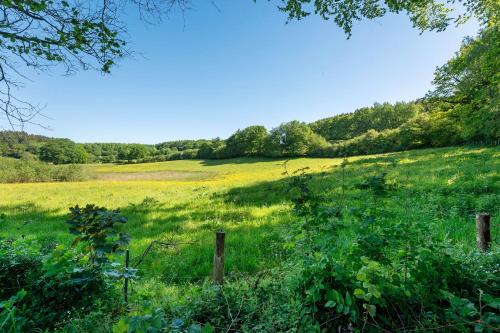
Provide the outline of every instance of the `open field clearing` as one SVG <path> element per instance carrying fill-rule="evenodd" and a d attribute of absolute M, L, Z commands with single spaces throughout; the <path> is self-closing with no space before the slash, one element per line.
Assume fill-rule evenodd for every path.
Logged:
<path fill-rule="evenodd" d="M 229 233 L 228 246 L 239 250 L 228 256 L 227 263 L 228 270 L 252 272 L 280 258 L 265 245 L 269 240 L 276 239 L 278 227 L 290 219 L 288 205 L 280 191 L 264 193 L 270 200 L 267 205 L 265 196 L 254 205 L 237 203 L 238 197 L 228 193 L 236 187 L 255 185 L 265 181 L 273 182 L 283 178 L 283 160 L 236 159 L 220 161 L 177 161 L 157 163 L 125 165 L 93 165 L 89 166 L 98 179 L 84 182 L 16 184 L 0 184 L 2 195 L 0 204 L 5 216 L 0 233 L 3 238 L 23 234 L 30 237 L 51 241 L 72 239 L 64 222 L 70 206 L 92 203 L 110 208 L 119 208 L 130 219 L 125 228 L 132 236 L 131 253 L 138 256 L 153 240 L 170 240 L 195 242 L 195 244 L 183 247 L 180 252 L 172 251 L 155 256 L 148 258 L 144 264 L 145 274 L 177 279 L 197 279 L 206 277 L 211 267 L 212 234 L 215 229 L 224 228 Z M 306 167 L 317 173 L 340 163 L 340 159 L 294 159 L 287 164 L 290 170 Z M 162 180 L 150 176 L 169 175 Z"/>
<path fill-rule="evenodd" d="M 160 250 L 144 261 L 141 274 L 170 281 L 177 281 L 202 279 L 210 274 L 214 231 L 223 228 L 227 233 L 226 272 L 253 272 L 272 266 L 280 261 L 285 253 L 280 243 L 280 231 L 293 218 L 286 188 L 284 160 L 270 160 L 242 158 L 229 160 L 199 161 L 178 161 L 143 164 L 119 165 L 89 165 L 99 180 L 62 183 L 0 184 L 0 208 L 2 213 L 0 237 L 15 237 L 21 235 L 42 240 L 48 244 L 57 241 L 68 242 L 71 238 L 64 220 L 70 206 L 92 203 L 110 208 L 119 208 L 130 220 L 123 228 L 132 236 L 131 249 L 132 257 L 138 256 L 153 240 L 195 242 L 175 250 Z M 492 215 L 492 226 L 498 225 L 499 217 L 500 152 L 498 148 L 482 149 L 453 148 L 415 151 L 382 155 L 350 158 L 346 169 L 347 197 L 358 205 L 364 193 L 354 186 L 370 175 L 387 172 L 388 183 L 394 185 L 394 190 L 382 199 L 396 220 L 406 214 L 413 218 L 426 220 L 434 232 L 464 248 L 474 248 L 474 214 L 478 211 L 489 211 Z M 289 173 L 308 166 L 315 188 L 326 195 L 337 196 L 341 182 L 340 159 L 302 159 L 291 159 L 285 164 Z M 493 240 L 498 239 L 498 228 L 492 228 Z M 409 189 L 413 197 L 406 197 Z M 411 206 L 405 206 L 411 200 Z"/>

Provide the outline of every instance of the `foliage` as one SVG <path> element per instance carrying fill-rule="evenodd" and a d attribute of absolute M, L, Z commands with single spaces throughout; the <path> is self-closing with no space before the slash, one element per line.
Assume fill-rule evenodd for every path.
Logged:
<path fill-rule="evenodd" d="M 151 21 L 158 20 L 164 14 L 177 7 L 182 10 L 189 8 L 190 2 L 186 0 L 174 0 L 158 1 L 154 0 L 112 1 L 97 2 L 90 6 L 86 6 L 78 1 L 54 0 L 8 0 L 1 3 L 5 24 L 0 36 L 0 43 L 5 54 L 3 62 L 0 66 L 0 92 L 3 97 L 0 101 L 0 109 L 11 126 L 22 128 L 25 123 L 31 123 L 41 110 L 37 107 L 14 96 L 13 92 L 27 76 L 21 67 L 45 70 L 55 67 L 62 67 L 67 74 L 83 69 L 95 69 L 108 74 L 117 61 L 129 53 L 126 47 L 127 26 L 121 21 L 123 8 L 135 8 L 127 5 L 132 4 L 138 9 L 141 18 Z M 301 19 L 314 12 L 326 20 L 331 19 L 350 37 L 354 21 L 364 19 L 375 19 L 390 13 L 404 13 L 409 16 L 413 25 L 421 31 L 428 30 L 443 31 L 452 22 L 459 24 L 474 16 L 484 25 L 498 23 L 499 1 L 489 0 L 459 0 L 465 9 L 465 14 L 461 15 L 454 11 L 455 0 L 438 1 L 434 0 L 389 1 L 385 0 L 362 1 L 302 0 L 282 0 L 282 5 L 277 8 L 288 14 L 289 19 Z"/>
<path fill-rule="evenodd" d="M 376 175 L 367 177 L 364 181 L 357 185 L 358 188 L 366 190 L 367 189 L 372 191 L 377 194 L 382 194 L 386 193 L 387 189 L 387 185 L 386 178 L 387 174 L 388 173 L 384 172 L 383 173 L 377 174 Z"/>
<path fill-rule="evenodd" d="M 65 139 L 59 139 L 57 140 L 52 140 L 48 142 L 40 148 L 40 160 L 47 162 L 51 162 L 55 164 L 84 163 L 87 161 L 87 155 L 84 149 L 80 146 L 69 140 Z"/>
<path fill-rule="evenodd" d="M 386 0 L 364 1 L 353 2 L 345 1 L 319 0 L 315 1 L 307 0 L 282 0 L 283 4 L 280 9 L 289 15 L 289 19 L 301 19 L 308 16 L 313 12 L 326 20 L 332 19 L 335 24 L 344 30 L 347 35 L 351 37 L 353 22 L 363 19 L 374 19 L 379 18 L 389 13 L 398 13 L 405 12 L 409 17 L 414 27 L 422 31 L 428 30 L 442 31 L 446 29 L 451 22 L 462 23 L 470 16 L 474 15 L 484 24 L 498 19 L 498 5 L 495 1 L 481 0 L 472 1 L 464 0 L 459 1 L 465 8 L 465 16 L 453 10 L 454 0 L 448 0 L 441 2 L 430 0 L 419 1 L 415 0 L 394 2 Z"/>
<path fill-rule="evenodd" d="M 100 299 L 109 299 L 111 290 L 102 273 L 93 266 L 88 265 L 88 258 L 60 245 L 46 255 L 41 254 L 39 246 L 30 242 L 20 241 L 9 241 L 1 240 L 0 245 L 0 282 L 3 287 L 0 295 L 0 299 L 9 299 L 0 310 L 0 316 L 7 320 L 8 325 L 22 325 L 21 331 L 31 331 L 35 329 L 50 329 L 56 327 L 76 313 L 88 313 L 94 310 L 93 305 Z"/>
<path fill-rule="evenodd" d="M 127 222 L 127 218 L 120 214 L 119 210 L 109 210 L 103 207 L 98 207 L 92 204 L 88 204 L 81 209 L 78 205 L 70 208 L 70 213 L 67 222 L 70 226 L 70 233 L 77 235 L 73 242 L 73 246 L 81 242 L 86 243 L 86 250 L 89 254 L 91 262 L 96 265 L 101 265 L 108 262 L 108 259 L 111 254 L 122 251 L 124 246 L 128 244 L 129 240 L 129 236 L 116 230 L 116 224 L 123 224 Z"/>
<path fill-rule="evenodd" d="M 336 157 L 389 152 L 420 148 L 460 145 L 470 142 L 496 143 L 500 136 L 499 123 L 499 60 L 498 26 L 493 16 L 488 14 L 488 23 L 475 38 L 467 38 L 458 53 L 444 65 L 436 69 L 434 81 L 435 89 L 424 98 L 413 102 L 382 103 L 356 110 L 352 113 L 342 114 L 319 120 L 310 124 L 294 121 L 282 124 L 269 132 L 262 126 L 253 126 L 237 131 L 226 140 L 218 138 L 210 140 L 183 140 L 166 142 L 155 145 L 98 143 L 88 144 L 76 144 L 68 140 L 31 136 L 24 133 L 6 132 L 0 135 L 0 155 L 30 160 L 38 156 L 42 160 L 54 163 L 115 162 L 137 163 L 181 159 L 218 159 L 247 156 L 287 157 L 292 156 L 315 156 Z M 473 11 L 489 8 L 483 13 L 493 13 L 496 5 L 483 0 L 474 8 L 472 1 L 465 4 Z M 343 2 L 324 5 L 341 6 Z M 299 1 L 295 5 L 300 7 L 304 2 Z M 428 9 L 425 1 L 420 4 Z M 375 7 L 381 4 L 371 3 Z"/>
<path fill-rule="evenodd" d="M 307 124 L 297 121 L 294 121 L 282 124 L 270 131 L 268 142 L 266 146 L 266 154 L 269 156 L 303 156 L 308 155 L 322 148 L 327 145 L 326 139 L 317 134 L 315 134 Z"/>
<path fill-rule="evenodd" d="M 263 155 L 265 150 L 266 141 L 268 137 L 267 129 L 263 126 L 251 126 L 241 130 L 237 131 L 226 140 L 226 148 L 229 156 L 256 156 Z"/>
<path fill-rule="evenodd" d="M 4 24 L 0 36 L 0 44 L 4 55 L 0 68 L 0 111 L 12 127 L 22 127 L 26 123 L 32 123 L 34 118 L 39 114 L 40 109 L 26 101 L 21 100 L 14 94 L 15 88 L 19 87 L 26 78 L 30 68 L 40 71 L 47 71 L 54 67 L 59 67 L 67 74 L 80 70 L 95 69 L 108 74 L 116 61 L 129 53 L 125 43 L 126 29 L 120 18 L 124 5 L 122 1 L 98 1 L 89 6 L 75 0 L 7 0 L 0 3 Z M 157 1 L 146 1 L 136 0 L 130 2 L 140 10 L 141 17 L 157 17 L 177 4 L 184 5 L 177 0 Z"/>
<path fill-rule="evenodd" d="M 58 245 L 51 249 L 42 249 L 38 243 L 21 240 L 19 241 L 0 240 L 0 282 L 2 286 L 0 299 L 9 299 L 0 303 L 0 315 L 3 331 L 12 332 L 51 329 L 65 326 L 69 329 L 78 325 L 75 316 L 88 316 L 100 309 L 105 309 L 103 313 L 109 313 L 115 305 L 112 299 L 117 297 L 109 276 L 135 278 L 135 270 L 127 269 L 121 274 L 115 270 L 108 270 L 109 266 L 116 266 L 116 264 L 108 265 L 110 255 L 117 252 L 129 240 L 126 236 L 115 231 L 115 223 L 125 223 L 127 219 L 116 212 L 90 205 L 82 209 L 77 206 L 70 209 L 69 223 L 71 232 L 78 235 L 73 242 L 73 246 L 80 242 L 86 243 L 81 252 L 75 248 L 71 249 Z"/>
<path fill-rule="evenodd" d="M 434 81 L 435 89 L 430 95 L 431 98 L 441 99 L 449 103 L 451 117 L 456 118 L 461 129 L 460 134 L 465 140 L 487 140 L 500 137 L 500 62 L 499 58 L 500 50 L 500 28 L 497 24 L 482 30 L 476 38 L 466 38 L 457 54 L 444 65 L 436 69 Z"/>
<path fill-rule="evenodd" d="M 165 313 L 161 308 L 152 309 L 147 305 L 141 308 L 140 312 L 134 313 L 120 320 L 113 328 L 113 333 L 158 333 L 162 332 L 173 333 L 214 333 L 215 331 L 211 325 L 206 325 L 202 326 L 198 324 L 187 325 L 182 318 L 176 318 L 169 320 L 166 318 Z"/>
<path fill-rule="evenodd" d="M 158 248 L 142 262 L 140 278 L 132 284 L 129 302 L 133 316 L 146 317 L 161 308 L 169 325 L 176 319 L 183 319 L 184 329 L 193 324 L 213 326 L 217 331 L 276 332 L 299 330 L 314 332 L 316 325 L 331 331 L 358 329 L 366 322 L 365 331 L 378 331 L 377 325 L 395 332 L 402 327 L 399 314 L 407 330 L 429 331 L 449 324 L 448 331 L 456 327 L 465 332 L 474 329 L 470 322 L 489 321 L 496 310 L 488 305 L 479 312 L 480 289 L 487 295 L 498 299 L 498 228 L 492 229 L 492 252 L 485 255 L 476 252 L 474 215 L 478 210 L 491 212 L 493 226 L 498 222 L 499 183 L 497 174 L 499 149 L 466 147 L 418 150 L 373 156 L 361 156 L 343 159 L 289 159 L 285 164 L 291 179 L 283 174 L 283 161 L 253 158 L 209 161 L 176 161 L 145 164 L 95 165 L 95 171 L 113 173 L 182 170 L 216 172 L 216 177 L 186 181 L 174 179 L 162 182 L 101 180 L 78 183 L 36 184 L 2 184 L 0 233 L 1 237 L 24 237 L 45 244 L 58 243 L 71 244 L 60 208 L 72 203 L 91 202 L 118 208 L 130 219 L 125 226 L 116 225 L 134 237 L 130 245 L 132 264 L 153 240 L 195 242 L 175 249 Z M 78 332 L 107 331 L 89 323 L 98 322 L 110 330 L 109 324 L 127 316 L 117 308 L 95 305 L 80 312 L 76 310 L 59 327 L 71 325 Z M 210 275 L 213 252 L 213 232 L 219 228 L 226 229 L 226 267 L 227 277 L 222 296 L 209 282 L 201 286 L 203 280 Z M 451 301 L 440 290 L 447 291 L 474 304 L 477 311 L 466 317 L 454 318 L 454 314 L 471 307 L 464 301 L 456 301 L 456 309 L 451 311 Z M 369 188 L 361 189 L 357 185 L 385 172 L 385 191 L 381 195 Z M 339 313 L 330 301 L 347 303 L 349 297 L 352 303 L 348 311 L 356 311 L 357 321 L 352 323 L 351 314 Z M 365 301 L 365 294 L 378 294 L 382 295 Z M 144 299 L 153 304 L 142 310 Z M 86 251 L 83 245 L 69 251 Z"/>
<path fill-rule="evenodd" d="M 344 245 L 335 239 L 342 236 L 344 223 L 329 224 L 321 202 L 311 203 L 322 198 L 309 194 L 310 188 L 301 186 L 307 200 L 301 202 L 310 212 L 303 225 L 300 237 L 296 237 L 297 259 L 303 260 L 301 271 L 294 277 L 296 289 L 303 300 L 301 305 L 303 313 L 307 314 L 301 324 L 304 331 L 361 330 L 369 331 L 409 329 L 428 330 L 441 327 L 445 330 L 466 332 L 473 328 L 480 331 L 493 332 L 500 320 L 500 316 L 494 304 L 499 301 L 494 296 L 500 281 L 496 275 L 499 254 L 494 252 L 491 256 L 475 257 L 471 260 L 468 255 L 455 250 L 450 244 L 437 238 L 430 232 L 425 232 L 429 226 L 422 221 L 411 222 L 408 217 L 396 223 L 377 197 L 387 192 L 385 185 L 386 172 L 364 180 L 359 188 L 372 190 L 373 203 L 352 209 L 351 217 L 360 219 L 359 227 L 354 229 L 358 236 L 357 242 Z M 334 220 L 342 220 L 347 211 L 339 207 L 325 212 Z M 484 293 L 490 305 L 480 303 Z M 477 308 L 489 308 L 481 315 Z M 452 311 L 442 311 L 450 304 Z"/>
<path fill-rule="evenodd" d="M 167 304 L 162 308 L 151 309 L 151 306 L 141 306 L 143 314 L 138 317 L 136 313 L 130 317 L 122 318 L 115 327 L 115 332 L 126 332 L 123 328 L 129 328 L 134 321 L 141 324 L 144 330 L 150 327 L 154 329 L 159 326 L 148 322 L 151 318 L 156 318 L 158 324 L 162 322 L 167 332 L 178 332 L 171 326 L 183 326 L 181 332 L 211 332 L 228 331 L 251 332 L 282 332 L 300 322 L 300 313 L 296 311 L 295 303 L 299 300 L 291 299 L 292 295 L 283 285 L 279 286 L 279 279 L 286 276 L 276 271 L 262 273 L 252 277 L 240 277 L 227 281 L 223 288 L 214 285 L 209 281 L 191 289 L 186 302 Z"/>
<path fill-rule="evenodd" d="M 68 181 L 80 181 L 88 179 L 89 177 L 86 169 L 79 165 L 72 164 L 66 165 L 52 165 L 38 161 L 24 160 L 19 160 L 8 158 L 0 158 L 0 183 L 18 183 L 41 182 Z"/>
<path fill-rule="evenodd" d="M 216 159 L 225 158 L 229 156 L 226 149 L 226 145 L 224 141 L 218 138 L 214 139 L 209 142 L 203 143 L 197 153 L 197 157 L 200 158 Z"/>
<path fill-rule="evenodd" d="M 25 323 L 25 319 L 17 314 L 18 310 L 17 305 L 26 295 L 26 291 L 21 290 L 7 300 L 0 302 L 0 332 L 11 333 L 21 332 L 23 327 Z"/>
<path fill-rule="evenodd" d="M 310 124 L 311 128 L 326 139 L 333 142 L 341 140 L 348 140 L 361 135 L 371 130 L 379 132 L 390 129 L 395 129 L 399 127 L 422 112 L 422 103 L 417 102 L 411 103 L 398 102 L 394 104 L 386 103 L 381 104 L 377 103 L 370 107 L 366 107 L 355 110 L 353 113 L 343 114 L 319 120 Z"/>
<path fill-rule="evenodd" d="M 285 161 L 286 175 L 291 176 L 274 187 L 252 186 L 244 191 L 235 191 L 233 198 L 248 196 L 246 204 L 256 207 L 260 202 L 269 204 L 272 199 L 271 188 L 289 200 L 297 219 L 285 223 L 281 243 L 290 254 L 272 268 L 245 275 L 237 274 L 234 267 L 222 288 L 214 287 L 208 280 L 203 286 L 189 285 L 187 293 L 183 284 L 179 284 L 180 295 L 169 296 L 156 313 L 166 323 L 181 318 L 186 327 L 192 324 L 210 325 L 221 331 L 260 332 L 346 332 L 413 331 L 469 332 L 475 329 L 493 333 L 499 321 L 498 303 L 498 245 L 495 240 L 490 254 L 476 253 L 474 241 L 473 212 L 485 209 L 498 215 L 493 203 L 498 201 L 498 187 L 491 177 L 492 163 L 485 149 L 458 149 L 454 148 L 376 156 L 364 159 L 346 159 L 331 170 L 313 173 L 305 166 L 295 170 L 294 160 Z M 235 255 L 234 249 L 241 249 L 241 241 L 228 248 L 228 259 Z M 141 294 L 140 299 L 152 300 L 156 291 Z M 458 171 L 462 180 L 453 180 Z M 480 180 L 490 174 L 489 181 Z M 144 325 L 148 322 L 137 317 Z M 470 162 L 477 159 L 477 165 Z M 484 161 L 489 164 L 481 167 Z"/>
<path fill-rule="evenodd" d="M 39 156 L 39 147 L 51 139 L 46 137 L 38 135 L 31 135 L 24 132 L 6 131 L 0 131 L 0 156 L 16 158 L 22 159 L 28 153 L 34 156 Z"/>

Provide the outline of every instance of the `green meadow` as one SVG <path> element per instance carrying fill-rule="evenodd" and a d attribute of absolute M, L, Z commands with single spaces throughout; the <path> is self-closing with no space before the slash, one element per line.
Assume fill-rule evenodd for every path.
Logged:
<path fill-rule="evenodd" d="M 65 222 L 69 207 L 89 203 L 120 210 L 129 219 L 122 229 L 132 236 L 130 247 L 133 264 L 153 240 L 182 243 L 174 248 L 154 247 L 138 268 L 141 276 L 167 282 L 172 285 L 203 280 L 210 275 L 213 252 L 214 232 L 221 229 L 226 232 L 226 271 L 228 275 L 253 273 L 279 264 L 287 254 L 282 245 L 285 231 L 294 218 L 287 184 L 289 175 L 300 169 L 311 175 L 311 183 L 316 192 L 335 200 L 343 190 L 347 206 L 376 205 L 372 200 L 380 200 L 395 220 L 412 219 L 424 220 L 434 234 L 453 243 L 459 248 L 470 250 L 475 247 L 475 229 L 474 216 L 477 212 L 486 211 L 492 214 L 492 231 L 493 245 L 498 241 L 500 217 L 500 148 L 442 148 L 349 158 L 345 169 L 340 168 L 343 159 L 310 158 L 282 159 L 241 158 L 222 160 L 188 160 L 126 165 L 87 165 L 93 180 L 78 182 L 0 184 L 0 237 L 7 238 L 23 237 L 38 240 L 45 244 L 70 243 L 72 238 Z M 377 199 L 356 187 L 367 178 L 384 172 L 390 189 L 389 194 Z"/>

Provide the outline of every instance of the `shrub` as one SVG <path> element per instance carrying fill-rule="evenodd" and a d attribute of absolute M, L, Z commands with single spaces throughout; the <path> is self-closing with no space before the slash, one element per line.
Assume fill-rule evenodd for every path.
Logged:
<path fill-rule="evenodd" d="M 110 263 L 110 256 L 120 250 L 128 241 L 128 236 L 116 231 L 116 223 L 126 223 L 126 218 L 115 211 L 93 205 L 88 205 L 83 208 L 76 207 L 70 208 L 69 223 L 71 232 L 77 235 L 73 243 L 74 247 L 69 249 L 59 244 L 53 249 L 44 249 L 48 251 L 46 255 L 39 244 L 24 240 L 0 240 L 0 300 L 7 300 L 0 303 L 0 323 L 9 332 L 19 330 L 28 331 L 62 328 L 69 322 L 72 326 L 85 324 L 85 320 L 78 322 L 74 318 L 89 317 L 98 308 L 104 316 L 117 306 L 117 296 L 112 279 L 124 277 L 135 278 L 135 270 L 127 268 L 122 272 L 115 270 L 116 263 Z M 79 243 L 83 243 L 82 248 L 75 247 Z"/>
<path fill-rule="evenodd" d="M 59 246 L 47 256 L 39 255 L 39 247 L 35 244 L 24 241 L 14 241 L 0 241 L 0 284 L 2 285 L 0 299 L 12 299 L 18 296 L 20 291 L 24 291 L 24 297 L 15 301 L 11 306 L 16 306 L 16 316 L 23 318 L 23 329 L 27 331 L 35 329 L 51 329 L 57 326 L 76 312 L 81 313 L 88 313 L 92 311 L 94 302 L 111 292 L 110 286 L 102 272 L 93 267 L 88 265 L 88 257 L 83 256 L 76 251 Z M 0 317 L 5 314 L 5 307 L 0 313 Z"/>
<path fill-rule="evenodd" d="M 226 140 L 226 149 L 229 156 L 239 157 L 240 156 L 256 156 L 264 154 L 264 149 L 268 136 L 267 129 L 263 126 L 251 126 L 241 130 L 237 131 Z"/>
<path fill-rule="evenodd" d="M 22 290 L 15 295 L 11 296 L 8 300 L 0 302 L 0 332 L 9 333 L 13 333 L 22 332 L 25 325 L 25 318 L 18 314 L 18 305 L 26 295 L 26 291 Z"/>
<path fill-rule="evenodd" d="M 45 182 L 54 181 L 81 181 L 87 179 L 89 176 L 84 168 L 79 165 L 52 165 L 37 161 L 27 160 L 19 160 L 8 158 L 0 158 L 0 182 L 5 183 Z"/>
<path fill-rule="evenodd" d="M 363 328 L 366 332 L 385 330 L 395 331 L 405 329 L 427 331 L 440 327 L 443 331 L 464 332 L 470 331 L 493 332 L 500 321 L 497 293 L 500 281 L 497 263 L 500 258 L 498 251 L 487 255 L 463 253 L 445 241 L 434 238 L 427 221 L 395 221 L 384 209 L 382 201 L 363 201 L 362 208 L 349 210 L 350 225 L 353 218 L 358 220 L 357 227 L 344 230 L 345 210 L 326 210 L 322 207 L 330 200 L 311 194 L 308 187 L 300 184 L 306 200 L 296 204 L 296 211 L 304 211 L 300 206 L 307 207 L 308 213 L 295 237 L 296 259 L 300 264 L 300 270 L 291 277 L 293 293 L 302 300 L 300 307 L 304 316 L 300 326 L 305 331 L 350 331 Z M 385 190 L 385 173 L 366 179 L 362 187 L 374 191 Z M 352 237 L 354 230 L 357 241 L 347 243 L 340 241 L 346 234 Z"/>
<path fill-rule="evenodd" d="M 92 264 L 97 265 L 102 265 L 107 263 L 110 255 L 123 250 L 123 246 L 127 245 L 130 239 L 127 234 L 118 232 L 116 228 L 116 224 L 123 224 L 127 222 L 127 218 L 120 214 L 118 210 L 109 210 L 103 207 L 99 207 L 92 204 L 89 204 L 81 209 L 78 205 L 70 208 L 70 213 L 67 222 L 70 226 L 69 232 L 78 236 L 73 240 L 73 245 L 84 242 Z"/>

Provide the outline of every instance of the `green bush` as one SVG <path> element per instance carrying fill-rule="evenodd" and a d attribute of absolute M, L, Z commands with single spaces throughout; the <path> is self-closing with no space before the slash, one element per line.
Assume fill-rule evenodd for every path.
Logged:
<path fill-rule="evenodd" d="M 500 322 L 498 293 L 500 281 L 498 270 L 500 255 L 498 251 L 485 255 L 478 253 L 463 253 L 445 240 L 435 238 L 430 230 L 431 226 L 429 221 L 394 220 L 393 216 L 386 211 L 379 195 L 391 190 L 385 186 L 385 173 L 366 179 L 359 188 L 367 191 L 361 206 L 348 209 L 326 209 L 332 202 L 310 194 L 309 186 L 301 186 L 304 200 L 299 204 L 309 211 L 295 235 L 296 260 L 300 263 L 298 272 L 291 276 L 293 293 L 303 301 L 299 304 L 304 315 L 301 325 L 305 331 L 348 331 L 352 329 L 377 332 L 381 330 L 397 331 L 407 329 L 424 331 L 433 330 L 439 327 L 442 331 L 457 332 L 468 332 L 472 330 L 484 332 L 493 332 Z M 346 243 L 340 240 L 345 236 L 355 237 L 355 241 Z M 353 220 L 357 220 L 356 228 L 346 228 L 346 223 L 352 224 Z"/>
<path fill-rule="evenodd" d="M 85 168 L 79 165 L 75 165 L 71 164 L 67 165 L 53 165 L 33 160 L 18 160 L 10 158 L 0 158 L 0 183 L 15 183 L 38 182 L 65 181 L 81 181 L 90 178 Z"/>
<path fill-rule="evenodd" d="M 54 249 L 35 242 L 24 240 L 0 240 L 0 301 L 0 331 L 12 332 L 63 329 L 74 330 L 78 327 L 90 327 L 89 322 L 90 318 L 104 317 L 109 322 L 109 314 L 119 308 L 119 296 L 114 284 L 117 278 L 127 277 L 131 279 L 135 277 L 135 270 L 126 267 L 123 272 L 116 269 L 117 263 L 111 261 L 111 256 L 119 251 L 123 245 L 128 244 L 128 235 L 116 232 L 116 223 L 126 223 L 127 219 L 116 211 L 111 211 L 90 204 L 83 208 L 71 207 L 68 221 L 70 232 L 77 235 L 71 249 L 57 244 Z M 80 248 L 75 246 L 81 244 Z"/>
<path fill-rule="evenodd" d="M 110 255 L 123 251 L 123 247 L 128 244 L 130 237 L 126 234 L 117 231 L 116 225 L 127 223 L 127 218 L 120 214 L 119 210 L 110 210 L 90 204 L 82 208 L 78 206 L 70 207 L 70 213 L 67 222 L 70 226 L 69 231 L 76 236 L 72 244 L 75 245 L 81 242 L 86 245 L 86 249 L 89 259 L 94 266 L 104 265 L 108 263 Z"/>
<path fill-rule="evenodd" d="M 59 246 L 47 255 L 40 254 L 40 248 L 35 244 L 24 241 L 10 241 L 2 240 L 0 244 L 0 283 L 2 287 L 0 293 L 0 299 L 5 300 L 12 299 L 21 291 L 25 292 L 24 297 L 15 302 L 16 316 L 23 319 L 23 331 L 28 331 L 36 329 L 52 329 L 59 326 L 75 313 L 92 313 L 94 304 L 98 299 L 107 298 L 106 294 L 111 293 L 111 286 L 102 272 L 88 264 L 89 258 L 73 250 Z M 7 310 L 3 309 L 0 316 Z"/>

